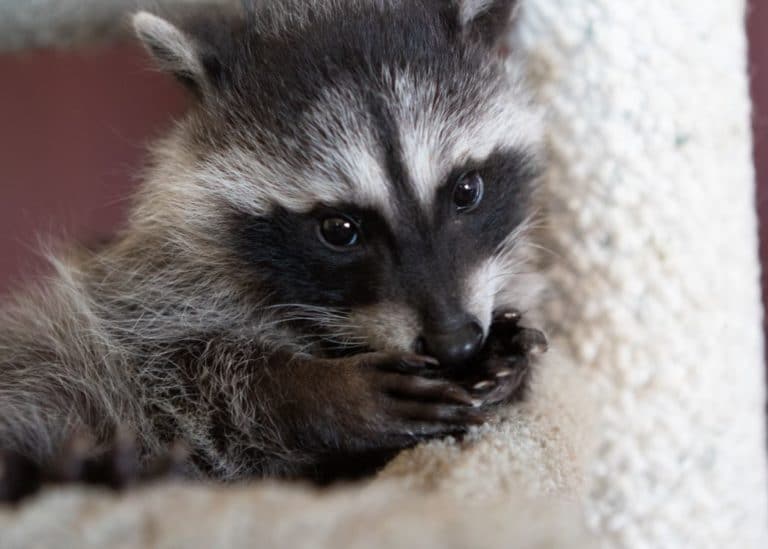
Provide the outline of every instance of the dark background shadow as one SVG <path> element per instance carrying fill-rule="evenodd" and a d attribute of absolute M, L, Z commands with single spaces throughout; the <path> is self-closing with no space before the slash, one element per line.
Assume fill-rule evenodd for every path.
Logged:
<path fill-rule="evenodd" d="M 754 155 L 756 165 L 758 185 L 757 189 L 761 239 L 760 251 L 763 268 L 762 278 L 763 298 L 764 303 L 768 302 L 768 233 L 768 3 L 764 0 L 752 0 L 748 23 L 748 28 L 750 43 L 750 67 L 752 96 L 754 101 L 753 126 L 755 144 Z M 764 319 L 764 331 L 768 336 L 768 319 Z"/>

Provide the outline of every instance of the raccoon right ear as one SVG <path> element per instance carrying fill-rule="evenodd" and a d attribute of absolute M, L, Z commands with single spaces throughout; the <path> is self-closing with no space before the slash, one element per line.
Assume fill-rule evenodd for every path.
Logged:
<path fill-rule="evenodd" d="M 466 34 L 472 38 L 502 53 L 506 51 L 505 43 L 520 6 L 521 0 L 457 0 L 460 24 Z"/>
<path fill-rule="evenodd" d="M 165 19 L 141 10 L 132 17 L 133 26 L 137 36 L 154 59 L 160 69 L 172 74 L 196 94 L 201 94 L 206 82 L 206 73 L 198 47 L 193 40 L 177 27 Z"/>

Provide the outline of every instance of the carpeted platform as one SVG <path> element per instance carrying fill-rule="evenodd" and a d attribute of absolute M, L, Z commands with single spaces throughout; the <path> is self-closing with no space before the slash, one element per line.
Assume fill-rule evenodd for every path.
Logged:
<path fill-rule="evenodd" d="M 552 296 L 545 310 L 555 349 L 542 365 L 530 404 L 511 411 L 501 423 L 478 430 L 466 443 L 437 442 L 404 454 L 374 481 L 324 494 L 300 487 L 268 485 L 228 488 L 162 486 L 120 497 L 72 490 L 45 494 L 19 509 L 0 509 L 0 547 L 395 547 L 768 547 L 768 529 L 763 352 L 753 173 L 750 136 L 743 1 L 529 0 L 523 10 L 519 41 L 529 57 L 536 90 L 549 112 L 550 166 L 542 199 L 549 215 Z M 7 0 L 0 5 L 0 46 L 12 48 L 93 34 L 23 14 L 55 2 Z M 98 26 L 113 19 L 97 10 Z M 81 11 L 76 26 L 88 23 L 87 11 Z M 87 6 L 87 0 L 66 0 Z"/>

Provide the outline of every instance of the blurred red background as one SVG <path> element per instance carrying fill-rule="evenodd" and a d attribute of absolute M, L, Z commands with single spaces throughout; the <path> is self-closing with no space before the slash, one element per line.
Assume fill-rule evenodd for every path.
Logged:
<path fill-rule="evenodd" d="M 40 237 L 65 233 L 78 238 L 96 238 L 111 231 L 125 215 L 126 201 L 144 161 L 147 141 L 162 132 L 174 116 L 183 112 L 184 96 L 172 80 L 152 69 L 142 50 L 132 45 L 82 52 L 37 51 L 14 55 L 0 55 L 0 245 L 0 293 L 24 281 L 41 263 L 37 252 Z"/>
<path fill-rule="evenodd" d="M 124 216 L 126 201 L 144 159 L 144 147 L 148 140 L 160 134 L 183 109 L 184 95 L 170 79 L 149 69 L 149 62 L 137 47 L 117 46 L 95 51 L 62 53 L 49 51 L 0 56 L 0 270 L 0 293 L 25 281 L 40 263 L 36 255 L 38 235 L 69 233 L 79 238 L 91 238 L 110 231 Z M 768 261 L 768 2 L 755 0 L 749 18 L 753 94 L 756 102 L 754 119 L 759 206 L 763 225 L 761 251 L 764 262 Z M 764 294 L 768 284 L 768 277 L 764 274 Z"/>

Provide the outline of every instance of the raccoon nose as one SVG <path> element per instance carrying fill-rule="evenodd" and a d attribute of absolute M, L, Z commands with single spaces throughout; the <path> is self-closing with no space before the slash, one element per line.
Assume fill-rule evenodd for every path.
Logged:
<path fill-rule="evenodd" d="M 477 322 L 473 321 L 448 330 L 437 330 L 425 332 L 423 336 L 417 343 L 418 348 L 423 349 L 424 353 L 437 359 L 443 366 L 451 368 L 461 366 L 478 354 L 482 348 L 484 336 L 481 326 Z"/>

